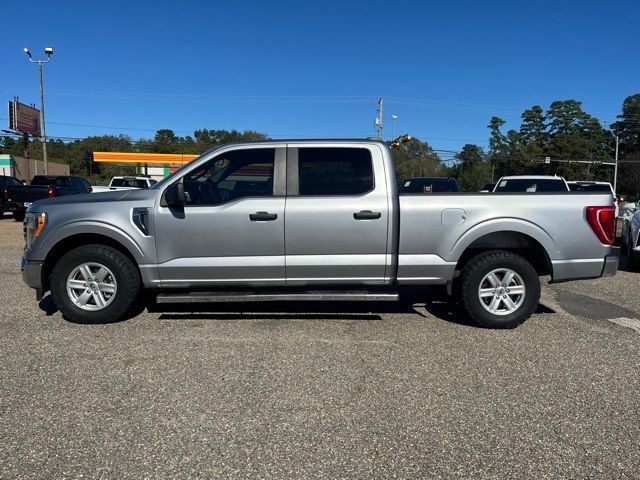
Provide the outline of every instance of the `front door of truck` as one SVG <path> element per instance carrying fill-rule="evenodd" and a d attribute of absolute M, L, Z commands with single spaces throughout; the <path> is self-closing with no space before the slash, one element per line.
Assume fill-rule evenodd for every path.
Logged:
<path fill-rule="evenodd" d="M 387 261 L 389 213 L 388 188 L 385 175 L 381 150 L 377 145 L 355 143 L 333 147 L 325 144 L 302 144 L 289 144 L 287 152 L 287 193 L 285 235 L 287 285 L 331 285 L 335 284 L 378 285 L 385 283 Z"/>
<path fill-rule="evenodd" d="M 258 146 L 223 151 L 205 163 L 183 175 L 185 207 L 158 207 L 153 218 L 159 274 L 163 287 L 187 287 L 285 285 L 284 236 L 285 196 L 284 174 L 286 153 L 284 148 L 268 148 Z"/>

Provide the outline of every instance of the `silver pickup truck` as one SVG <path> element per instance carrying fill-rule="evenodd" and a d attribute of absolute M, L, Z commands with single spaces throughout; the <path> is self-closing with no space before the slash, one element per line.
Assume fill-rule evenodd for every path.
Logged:
<path fill-rule="evenodd" d="M 127 317 L 150 293 L 158 303 L 249 301 L 397 301 L 404 286 L 444 286 L 471 318 L 484 327 L 513 328 L 527 319 L 539 305 L 540 277 L 549 275 L 554 282 L 615 275 L 619 259 L 612 246 L 615 220 L 612 195 L 571 193 L 468 193 L 398 194 L 391 150 L 381 142 L 366 140 L 299 140 L 230 144 L 209 151 L 148 190 L 119 191 L 97 195 L 79 195 L 39 201 L 30 206 L 25 220 L 25 247 L 21 265 L 24 282 L 36 290 L 39 300 L 47 290 L 66 319 L 81 323 L 103 323 Z"/>

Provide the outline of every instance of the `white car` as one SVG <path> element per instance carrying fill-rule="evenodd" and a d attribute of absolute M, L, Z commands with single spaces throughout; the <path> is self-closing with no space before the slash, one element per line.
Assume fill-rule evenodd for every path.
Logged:
<path fill-rule="evenodd" d="M 637 266 L 640 261 L 640 197 L 634 202 L 628 203 L 623 206 L 623 210 L 622 219 L 623 223 L 622 228 L 622 253 L 627 255 L 629 267 L 633 268 Z"/>
<path fill-rule="evenodd" d="M 564 178 L 559 176 L 529 175 L 521 175 L 519 176 L 505 176 L 500 178 L 494 187 L 493 192 L 527 192 L 531 193 L 538 192 L 556 192 L 571 191 Z"/>
<path fill-rule="evenodd" d="M 95 193 L 123 190 L 144 189 L 148 189 L 157 183 L 157 181 L 148 177 L 128 176 L 116 176 L 111 179 L 109 186 L 94 186 L 92 191 Z"/>
<path fill-rule="evenodd" d="M 591 181 L 567 181 L 568 185 L 571 191 L 588 192 L 599 193 L 604 192 L 613 194 L 616 210 L 616 218 L 620 216 L 619 207 L 619 203 L 615 193 L 611 184 L 607 182 Z"/>

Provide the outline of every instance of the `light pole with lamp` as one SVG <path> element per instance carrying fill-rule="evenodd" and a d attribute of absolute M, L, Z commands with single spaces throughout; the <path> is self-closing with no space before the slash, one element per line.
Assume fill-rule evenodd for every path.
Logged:
<path fill-rule="evenodd" d="M 619 136 L 615 134 L 612 130 L 609 130 L 612 135 L 614 138 L 616 143 L 615 148 L 615 158 L 614 175 L 614 179 L 613 186 L 614 194 L 617 195 L 617 182 L 618 164 L 619 142 Z"/>
<path fill-rule="evenodd" d="M 53 47 L 45 47 L 44 52 L 47 56 L 47 60 L 34 60 L 28 48 L 24 47 L 24 51 L 30 62 L 38 64 L 40 92 L 40 120 L 41 134 L 43 154 L 44 174 L 48 175 L 48 162 L 46 144 L 46 133 L 45 122 L 44 103 L 43 80 L 43 70 L 42 65 L 49 62 L 53 53 Z"/>
<path fill-rule="evenodd" d="M 392 114 L 392 121 L 393 125 L 392 130 L 393 130 L 392 134 L 392 138 L 395 139 L 395 133 L 396 121 L 398 118 L 398 116 L 394 114 L 393 116 Z"/>

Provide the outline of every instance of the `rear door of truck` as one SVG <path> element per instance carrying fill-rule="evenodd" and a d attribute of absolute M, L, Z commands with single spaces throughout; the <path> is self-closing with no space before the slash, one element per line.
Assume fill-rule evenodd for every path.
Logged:
<path fill-rule="evenodd" d="M 287 146 L 287 194 L 285 210 L 285 258 L 287 285 L 339 284 L 370 285 L 384 284 L 387 259 L 387 247 L 389 212 L 385 177 L 381 150 L 377 145 L 363 144 L 292 143 Z"/>

